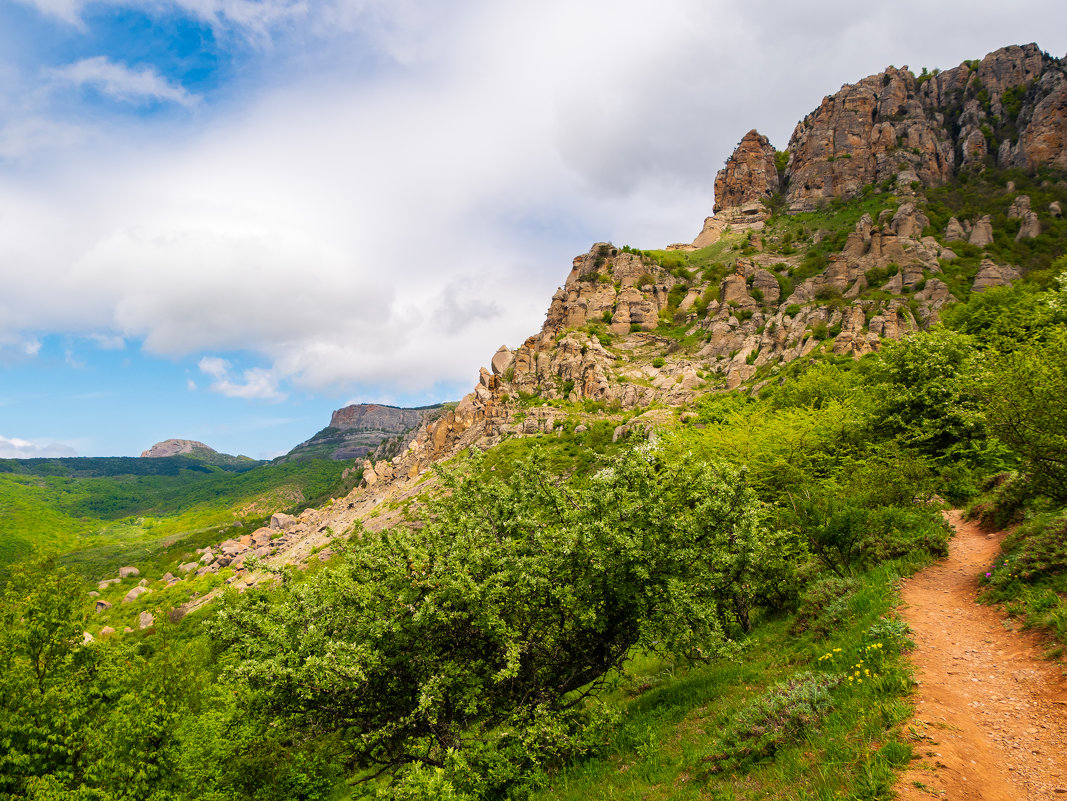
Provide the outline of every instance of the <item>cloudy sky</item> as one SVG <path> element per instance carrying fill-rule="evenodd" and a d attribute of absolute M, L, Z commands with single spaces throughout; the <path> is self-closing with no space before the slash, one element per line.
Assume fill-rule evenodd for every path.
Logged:
<path fill-rule="evenodd" d="M 744 132 L 756 126 L 782 149 L 797 120 L 837 87 L 892 65 L 947 68 L 1006 44 L 1035 41 L 1054 56 L 1067 52 L 1067 3 L 910 2 L 883 3 L 660 0 L 0 0 L 0 456 L 134 455 L 165 437 L 197 438 L 223 451 L 270 458 L 326 426 L 332 409 L 357 400 L 413 405 L 460 398 L 500 344 L 516 345 L 539 328 L 553 290 L 565 279 L 572 257 L 599 240 L 650 248 L 694 238 L 712 207 L 713 176 Z"/>

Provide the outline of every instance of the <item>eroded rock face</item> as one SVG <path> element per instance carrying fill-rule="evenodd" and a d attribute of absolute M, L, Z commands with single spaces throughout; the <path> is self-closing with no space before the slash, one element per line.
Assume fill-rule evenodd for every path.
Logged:
<path fill-rule="evenodd" d="M 975 222 L 970 232 L 968 240 L 970 244 L 981 247 L 985 247 L 993 243 L 994 239 L 991 219 L 989 215 L 984 215 Z"/>
<path fill-rule="evenodd" d="M 979 292 L 991 287 L 1009 285 L 1021 277 L 1020 273 L 1016 268 L 997 264 L 989 259 L 984 259 L 981 263 L 972 286 L 972 291 Z"/>
<path fill-rule="evenodd" d="M 724 167 L 717 174 L 714 187 L 715 195 L 714 213 L 718 214 L 725 209 L 742 207 L 761 201 L 779 191 L 779 179 L 775 163 L 775 150 L 767 138 L 753 129 L 744 136 Z"/>
<path fill-rule="evenodd" d="M 857 196 L 867 184 L 893 183 L 901 191 L 916 181 L 923 186 L 937 186 L 950 178 L 962 167 L 979 167 L 991 158 L 1001 167 L 1067 166 L 1067 63 L 1043 54 L 1035 44 L 1002 48 L 987 55 L 979 64 L 967 63 L 922 80 L 906 69 L 890 68 L 830 95 L 798 124 L 789 142 L 790 162 L 785 175 L 785 194 L 793 211 L 811 210 L 828 198 Z M 1000 144 L 993 153 L 990 149 L 990 131 Z"/>

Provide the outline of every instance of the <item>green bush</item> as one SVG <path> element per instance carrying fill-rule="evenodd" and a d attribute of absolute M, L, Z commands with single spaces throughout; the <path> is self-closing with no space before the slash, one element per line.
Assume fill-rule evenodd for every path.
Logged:
<path fill-rule="evenodd" d="M 705 758 L 710 774 L 741 768 L 771 757 L 784 746 L 796 743 L 809 730 L 816 727 L 833 706 L 832 690 L 841 683 L 841 678 L 824 673 L 805 672 L 774 686 L 743 709 L 737 717 L 728 724 L 714 751 Z"/>

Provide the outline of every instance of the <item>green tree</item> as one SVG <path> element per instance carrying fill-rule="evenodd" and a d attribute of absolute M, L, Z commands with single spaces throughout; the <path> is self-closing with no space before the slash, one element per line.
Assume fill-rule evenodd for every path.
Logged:
<path fill-rule="evenodd" d="M 1036 489 L 1062 503 L 1067 501 L 1067 405 L 1064 401 L 1067 396 L 1067 326 L 1058 326 L 1047 334 L 1044 341 L 1027 343 L 1007 352 L 993 354 L 989 359 L 979 381 L 979 393 L 986 405 L 986 417 L 990 431 L 1019 455 Z"/>
<path fill-rule="evenodd" d="M 457 792 L 490 796 L 590 747 L 591 721 L 586 699 L 596 694 L 636 647 L 701 658 L 724 652 L 732 633 L 746 629 L 759 592 L 760 552 L 770 540 L 759 525 L 758 505 L 736 471 L 661 459 L 655 451 L 633 450 L 585 482 L 557 483 L 533 460 L 501 480 L 481 470 L 477 455 L 466 465 L 470 477 L 441 473 L 449 496 L 435 503 L 418 526 L 379 533 L 361 532 L 340 566 L 274 590 L 226 599 L 213 632 L 232 652 L 234 676 L 247 683 L 261 711 L 308 736 L 334 736 L 347 763 L 375 775 L 409 776 L 413 766 L 444 771 Z"/>

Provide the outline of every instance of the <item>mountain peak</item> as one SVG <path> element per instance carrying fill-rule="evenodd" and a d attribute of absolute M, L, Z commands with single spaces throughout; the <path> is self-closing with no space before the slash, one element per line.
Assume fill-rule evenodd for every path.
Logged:
<path fill-rule="evenodd" d="M 172 438 L 157 443 L 141 453 L 141 458 L 161 458 L 190 453 L 205 452 L 212 454 L 218 454 L 216 450 L 201 442 L 190 440 Z"/>

